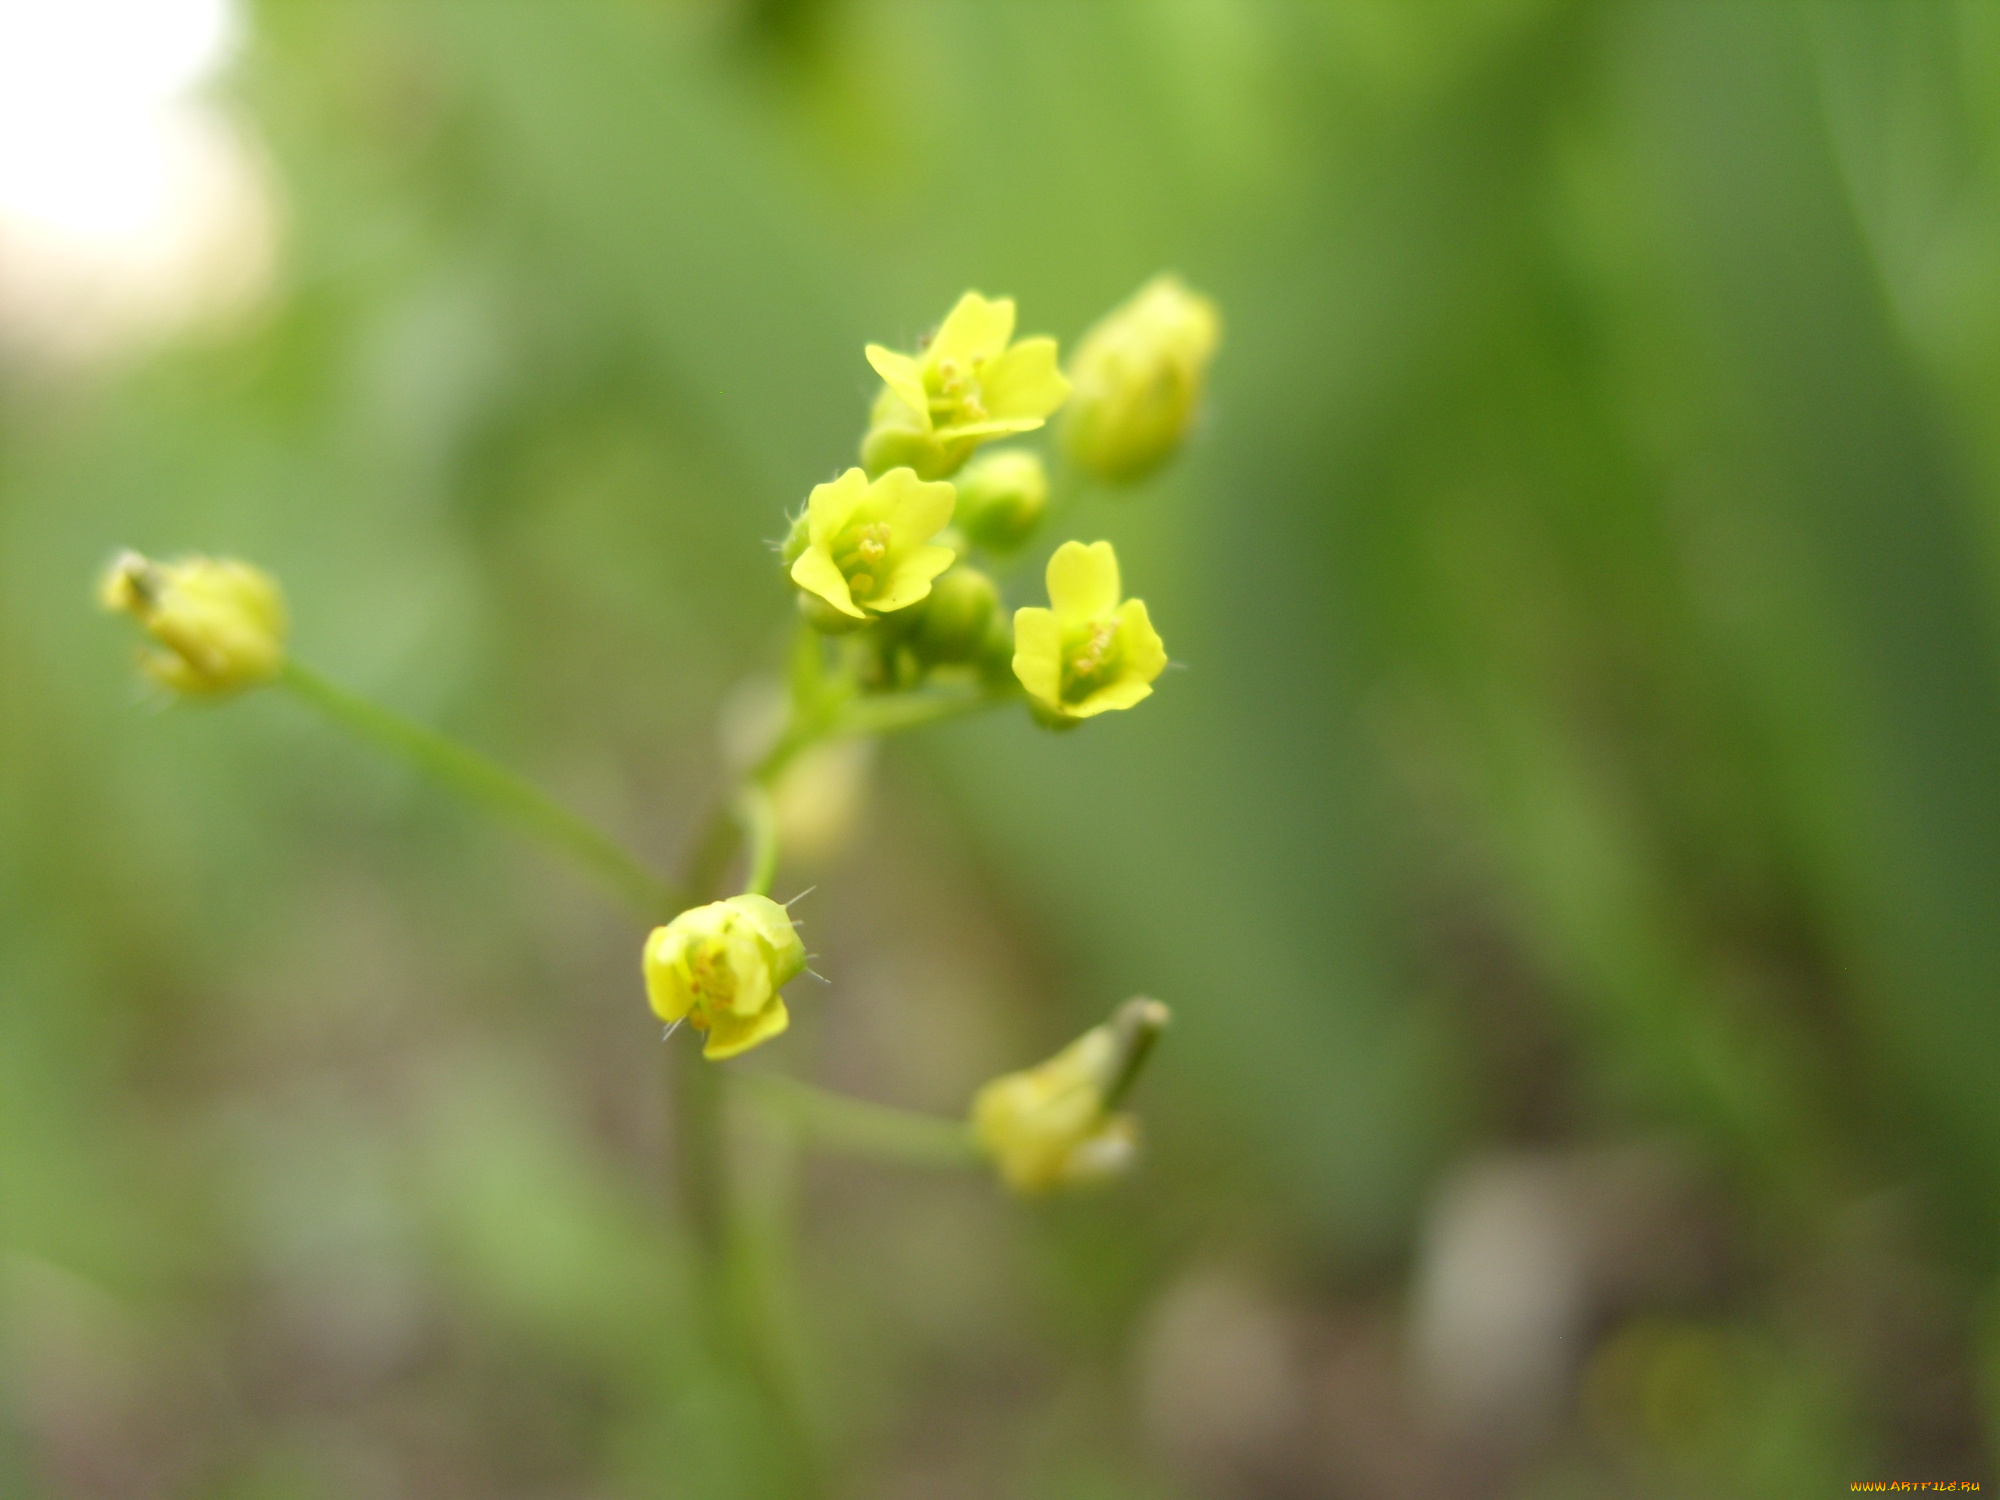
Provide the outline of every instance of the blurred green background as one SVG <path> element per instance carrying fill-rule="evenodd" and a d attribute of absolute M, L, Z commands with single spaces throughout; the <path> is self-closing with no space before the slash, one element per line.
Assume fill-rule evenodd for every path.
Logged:
<path fill-rule="evenodd" d="M 55 1497 L 961 1497 L 1828 1495 L 1859 1479 L 1987 1479 L 2000 1403 L 2000 786 L 2000 12 L 1984 4 L 922 3 L 911 0 L 264 2 L 202 97 L 235 134 L 277 229 L 264 289 L 230 314 L 67 349 L 40 274 L 0 257 L 0 717 L 0 1494 Z M 117 546 L 250 557 L 285 580 L 303 659 L 485 749 L 669 866 L 721 772 L 716 723 L 739 683 L 780 663 L 791 604 L 767 546 L 810 487 L 849 463 L 874 385 L 861 345 L 909 346 L 968 287 L 1019 298 L 1023 328 L 1065 341 L 1162 267 L 1218 299 L 1228 329 L 1200 428 L 1181 463 L 1135 496 L 1093 499 L 1065 530 L 1111 538 L 1181 664 L 1144 708 L 1053 737 L 1011 711 L 886 746 L 844 847 L 781 876 L 831 979 L 757 1065 L 942 1114 L 1140 992 L 1169 1001 L 1177 1026 L 1137 1095 L 1151 1141 L 1142 1173 L 1106 1196 L 1024 1207 L 978 1177 L 755 1154 L 751 1194 L 820 1468 L 816 1484 L 775 1456 L 766 1412 L 702 1351 L 703 1310 L 728 1294 L 690 1261 L 673 1213 L 660 1035 L 641 1001 L 635 930 L 567 872 L 274 694 L 164 712 L 136 700 L 128 630 L 91 612 L 90 581 Z M 55 148 L 10 115 L 14 157 Z"/>

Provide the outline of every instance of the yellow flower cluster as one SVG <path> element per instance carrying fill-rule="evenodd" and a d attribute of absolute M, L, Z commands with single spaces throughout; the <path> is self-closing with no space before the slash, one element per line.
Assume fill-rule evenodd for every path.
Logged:
<path fill-rule="evenodd" d="M 1022 698 L 1040 724 L 1063 729 L 1146 700 L 1169 660 L 1144 600 L 1126 598 L 1113 543 L 1064 540 L 1046 558 L 1047 603 L 1006 610 L 996 573 L 978 564 L 1011 560 L 1075 499 L 1079 480 L 1123 486 L 1157 470 L 1185 441 L 1221 331 L 1214 304 L 1162 275 L 1089 331 L 1065 374 L 1053 337 L 1015 338 L 1015 302 L 967 291 L 916 354 L 866 345 L 866 360 L 882 381 L 860 444 L 861 463 L 812 488 L 780 551 L 806 623 L 793 667 L 791 714 L 735 802 L 752 846 L 747 893 L 691 907 L 649 932 L 640 961 L 650 1007 L 670 1028 L 685 1021 L 705 1035 L 704 1057 L 727 1060 L 786 1032 L 791 1017 L 781 991 L 806 968 L 807 955 L 786 909 L 766 895 L 778 865 L 778 774 L 805 752 L 1006 698 Z M 220 696 L 276 678 L 349 727 L 455 782 L 471 796 L 546 837 L 651 912 L 671 898 L 672 889 L 603 836 L 484 759 L 335 687 L 286 657 L 287 613 L 278 584 L 247 563 L 194 556 L 162 563 L 128 552 L 114 562 L 99 587 L 104 606 L 135 618 L 154 644 L 140 659 L 150 677 L 181 695 Z M 1105 1180 L 1127 1168 L 1138 1150 L 1138 1122 L 1117 1107 L 1168 1017 L 1164 1005 L 1137 999 L 1039 1066 L 992 1080 L 971 1103 L 970 1135 L 1012 1189 L 1029 1194 Z M 986 445 L 1036 432 L 1062 411 L 1057 474 L 1030 447 Z"/>
<path fill-rule="evenodd" d="M 1033 432 L 1064 407 L 1061 451 L 1074 477 L 1120 486 L 1152 472 L 1178 447 L 1193 422 L 1205 370 L 1220 337 L 1214 304 L 1163 275 L 1089 331 L 1066 376 L 1050 337 L 1015 338 L 1016 304 L 968 291 L 915 355 L 868 344 L 865 357 L 882 381 L 861 446 L 863 465 L 813 489 L 782 550 L 805 617 L 826 634 L 856 636 L 847 656 L 863 690 L 902 690 L 969 674 L 994 691 L 1019 691 L 1043 725 L 1060 729 L 1143 701 L 1168 662 L 1144 601 L 1123 599 L 1118 559 L 1110 541 L 1061 543 L 1046 563 L 1049 604 L 1004 612 L 997 584 L 970 559 L 980 551 L 1001 559 L 1021 550 L 1062 503 L 1042 457 L 1029 448 L 981 446 Z"/>

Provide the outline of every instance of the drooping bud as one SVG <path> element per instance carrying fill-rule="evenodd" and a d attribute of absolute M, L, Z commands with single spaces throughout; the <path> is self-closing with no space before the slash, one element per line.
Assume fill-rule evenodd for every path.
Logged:
<path fill-rule="evenodd" d="M 1049 1060 L 1033 1068 L 997 1078 L 981 1088 L 973 1100 L 971 1115 L 974 1137 L 1011 1189 L 1025 1195 L 1099 1183 L 1126 1172 L 1136 1159 L 1140 1133 L 1136 1116 L 1115 1112 L 1168 1021 L 1168 1008 L 1155 1000 L 1135 999 L 1123 1005 L 1108 1023 L 1091 1029 Z"/>
<path fill-rule="evenodd" d="M 806 953 L 784 907 L 762 895 L 746 894 L 687 910 L 650 934 L 643 949 L 643 970 L 651 1008 L 668 1024 L 685 1019 L 708 1035 L 703 1055 L 712 1060 L 726 1059 L 785 1031 L 790 1017 L 778 990 L 806 968 Z"/>
<path fill-rule="evenodd" d="M 956 520 L 970 541 L 995 553 L 1013 552 L 1030 538 L 1047 508 L 1050 484 L 1041 457 L 1028 449 L 991 449 L 976 456 L 959 475 Z"/>
<path fill-rule="evenodd" d="M 269 575 L 241 561 L 194 556 L 158 563 L 128 550 L 114 561 L 100 585 L 99 598 L 105 609 L 132 615 L 162 650 L 142 652 L 139 664 L 148 675 L 175 692 L 191 696 L 222 696 L 271 679 L 282 668 L 288 621 L 281 589 Z"/>
<path fill-rule="evenodd" d="M 1206 367 L 1220 343 L 1220 317 L 1213 301 L 1190 291 L 1177 277 L 1162 274 L 1094 326 L 1079 345 L 1069 368 L 1074 393 L 1064 414 L 1061 435 L 1066 453 L 1079 468 L 1110 484 L 1128 484 L 1145 477 L 1176 451 L 1194 419 Z"/>

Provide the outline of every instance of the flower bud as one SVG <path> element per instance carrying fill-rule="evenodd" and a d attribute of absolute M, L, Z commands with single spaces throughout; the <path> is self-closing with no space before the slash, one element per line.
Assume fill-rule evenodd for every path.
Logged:
<path fill-rule="evenodd" d="M 1190 291 L 1177 277 L 1162 274 L 1094 326 L 1079 345 L 1068 370 L 1074 391 L 1064 415 L 1061 434 L 1066 453 L 1079 468 L 1113 485 L 1131 483 L 1153 471 L 1177 449 L 1193 420 L 1206 366 L 1220 342 L 1220 318 L 1214 302 Z"/>
<path fill-rule="evenodd" d="M 960 565 L 947 572 L 934 583 L 930 597 L 924 602 L 912 643 L 920 659 L 927 664 L 964 663 L 977 657 L 1000 605 L 999 591 L 990 577 L 978 570 Z"/>
<path fill-rule="evenodd" d="M 1037 453 L 1023 449 L 1001 449 L 984 452 L 975 457 L 959 475 L 956 521 L 971 542 L 996 553 L 1010 552 L 1027 542 L 1047 509 L 1049 484 L 1045 466 Z"/>
<path fill-rule="evenodd" d="M 796 596 L 798 610 L 803 619 L 817 631 L 825 635 L 842 635 L 851 633 L 864 627 L 869 621 L 843 612 L 817 594 L 801 591 Z"/>
<path fill-rule="evenodd" d="M 141 653 L 140 667 L 158 682 L 181 694 L 219 696 L 271 679 L 282 668 L 288 623 L 282 592 L 273 578 L 241 561 L 194 556 L 161 563 L 128 551 L 114 560 L 100 587 L 100 602 L 108 610 L 131 614 L 163 650 Z"/>
<path fill-rule="evenodd" d="M 1140 1131 L 1135 1117 L 1113 1111 L 1130 1087 L 1169 1018 L 1167 1007 L 1149 999 L 1127 1001 L 1108 1023 L 1091 1029 L 1054 1057 L 1036 1067 L 997 1078 L 979 1089 L 970 1110 L 974 1137 L 1011 1189 L 1026 1196 L 1057 1188 L 1093 1185 L 1125 1172 L 1136 1159 Z"/>
<path fill-rule="evenodd" d="M 805 950 L 783 906 L 762 895 L 746 894 L 687 910 L 650 934 L 643 949 L 643 969 L 649 1000 L 655 1013 L 671 1025 L 685 1019 L 708 1035 L 703 1055 L 713 1061 L 731 1057 L 787 1030 L 790 1015 L 778 991 L 806 968 Z"/>

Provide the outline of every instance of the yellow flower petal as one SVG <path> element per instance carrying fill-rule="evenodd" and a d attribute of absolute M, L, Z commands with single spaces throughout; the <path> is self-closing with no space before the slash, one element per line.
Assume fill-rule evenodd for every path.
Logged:
<path fill-rule="evenodd" d="M 875 344 L 868 344 L 865 349 L 867 359 L 889 388 L 909 410 L 911 424 L 922 430 L 929 430 L 931 423 L 928 398 L 922 379 L 922 367 L 917 360 Z"/>
<path fill-rule="evenodd" d="M 1096 716 L 1105 712 L 1128 709 L 1152 694 L 1153 689 L 1150 683 L 1133 677 L 1121 677 L 1094 692 L 1079 703 L 1066 706 L 1064 712 L 1071 717 L 1082 719 Z"/>
<path fill-rule="evenodd" d="M 742 1017 L 720 1012 L 712 1016 L 703 1055 L 710 1061 L 727 1059 L 786 1031 L 789 1025 L 789 1012 L 782 999 L 775 999 L 754 1016 Z"/>
<path fill-rule="evenodd" d="M 880 592 L 870 600 L 870 607 L 877 612 L 890 613 L 914 604 L 930 595 L 933 580 L 951 566 L 957 555 L 948 547 L 925 545 L 912 551 L 892 571 Z"/>
<path fill-rule="evenodd" d="M 791 570 L 791 578 L 799 587 L 821 598 L 838 610 L 855 618 L 866 618 L 866 612 L 855 604 L 847 581 L 824 548 L 817 546 L 799 556 Z"/>
<path fill-rule="evenodd" d="M 1052 709 L 1060 708 L 1061 655 L 1060 626 L 1052 610 L 1038 607 L 1022 607 L 1014 615 L 1015 653 L 1012 663 L 1013 671 L 1028 693 Z"/>
<path fill-rule="evenodd" d="M 1046 586 L 1055 615 L 1065 622 L 1090 620 L 1110 613 L 1119 603 L 1120 579 L 1118 563 L 1111 543 L 1103 540 L 1087 545 L 1071 540 L 1056 549 L 1046 568 Z"/>
<path fill-rule="evenodd" d="M 833 481 L 815 486 L 808 498 L 809 536 L 814 545 L 827 544 L 847 523 L 869 496 L 869 483 L 864 471 L 852 466 Z"/>
<path fill-rule="evenodd" d="M 1159 676 L 1169 662 L 1163 641 L 1150 619 L 1149 613 L 1143 599 L 1129 599 L 1118 608 L 1124 657 L 1127 670 L 1148 684 Z"/>
<path fill-rule="evenodd" d="M 1022 417 L 1018 418 L 997 419 L 940 427 L 935 430 L 935 436 L 940 443 L 948 443 L 971 439 L 982 440 L 993 437 L 1014 435 L 1035 430 L 1045 425 L 1045 417 Z"/>
<path fill-rule="evenodd" d="M 974 359 L 990 359 L 1006 348 L 1014 329 L 1016 314 L 1013 298 L 989 300 L 974 292 L 966 292 L 941 326 L 926 355 L 925 368 L 936 371 L 948 360 L 967 370 Z"/>
<path fill-rule="evenodd" d="M 660 927 L 651 933 L 646 943 L 643 958 L 643 969 L 649 1002 L 654 1011 L 662 1020 L 671 1024 L 682 1020 L 693 1007 L 693 998 L 680 973 L 680 958 L 685 942 L 684 934 L 670 927 Z"/>
<path fill-rule="evenodd" d="M 870 507 L 898 533 L 923 538 L 931 537 L 950 523 L 956 502 L 956 490 L 950 482 L 920 480 L 911 468 L 901 467 L 889 471 L 873 483 Z"/>
<path fill-rule="evenodd" d="M 1021 340 L 987 366 L 981 380 L 987 410 L 1000 417 L 1045 417 L 1060 407 L 1070 392 L 1070 383 L 1058 367 L 1058 346 L 1053 338 L 1039 337 Z"/>

